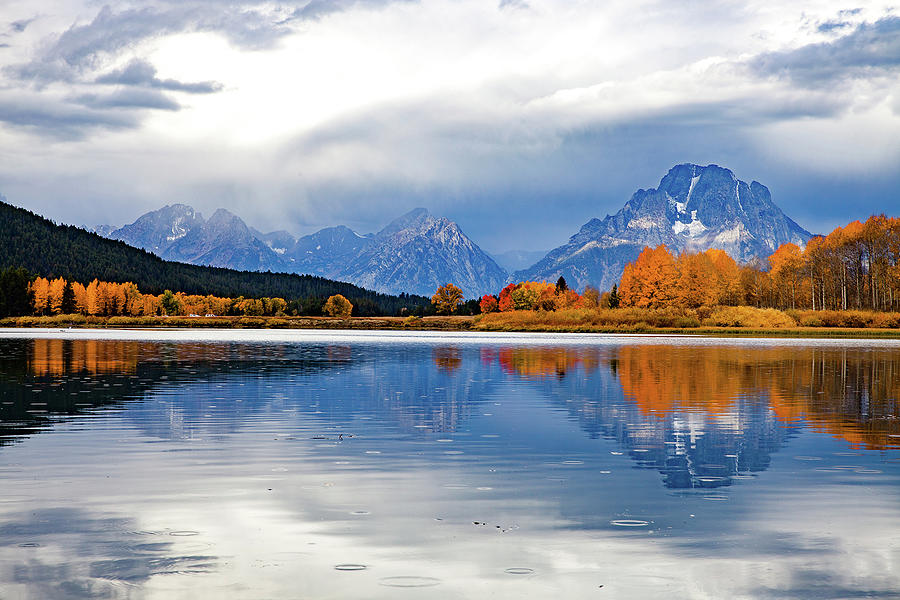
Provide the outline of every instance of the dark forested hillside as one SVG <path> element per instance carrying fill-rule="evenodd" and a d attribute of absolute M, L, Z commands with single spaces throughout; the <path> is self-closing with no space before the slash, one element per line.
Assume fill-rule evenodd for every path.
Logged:
<path fill-rule="evenodd" d="M 88 282 L 95 278 L 106 281 L 135 283 L 143 292 L 159 294 L 166 289 L 193 294 L 209 294 L 228 297 L 279 297 L 291 300 L 324 298 L 334 294 L 341 294 L 350 299 L 362 315 L 398 314 L 404 307 L 410 310 L 430 305 L 428 298 L 403 294 L 396 296 L 377 293 L 354 285 L 309 275 L 240 271 L 165 261 L 143 250 L 129 246 L 122 242 L 107 239 L 74 226 L 58 225 L 38 215 L 0 201 L 0 267 L 23 267 L 33 274 L 45 277 L 63 277 L 69 280 Z"/>

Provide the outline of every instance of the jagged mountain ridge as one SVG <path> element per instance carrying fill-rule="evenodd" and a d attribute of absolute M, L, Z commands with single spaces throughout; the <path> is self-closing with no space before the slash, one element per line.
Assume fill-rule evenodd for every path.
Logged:
<path fill-rule="evenodd" d="M 414 293 L 429 295 L 440 285 L 451 281 L 462 288 L 467 298 L 497 292 L 506 282 L 530 279 L 552 281 L 563 275 L 572 287 L 596 286 L 605 290 L 620 279 L 624 265 L 634 260 L 644 247 L 665 244 L 674 252 L 721 248 L 740 262 L 769 256 L 781 243 L 792 242 L 802 246 L 812 235 L 786 216 L 773 202 L 769 190 L 758 182 L 744 183 L 731 170 L 714 165 L 681 164 L 670 169 L 656 189 L 639 189 L 617 214 L 589 221 L 564 245 L 552 250 L 530 268 L 518 270 L 511 276 L 448 219 L 431 216 L 425 209 L 416 209 L 391 222 L 378 233 L 362 235 L 345 226 L 329 227 L 297 239 L 285 231 L 264 233 L 248 227 L 240 218 L 221 208 L 208 222 L 188 205 L 172 205 L 150 213 L 108 235 L 172 260 L 249 270 L 265 270 L 312 274 L 353 283 L 385 293 Z"/>
<path fill-rule="evenodd" d="M 457 224 L 443 217 L 435 217 L 420 207 L 395 220 L 375 235 L 358 256 L 345 267 L 338 276 L 376 290 L 402 286 L 409 292 L 430 295 L 437 287 L 446 283 L 453 283 L 462 289 L 467 298 L 497 292 L 507 279 L 507 272 L 461 231 Z"/>
<path fill-rule="evenodd" d="M 514 273 L 513 280 L 529 279 L 553 281 L 563 275 L 570 284 L 580 288 L 590 284 L 605 290 L 618 281 L 626 264 L 634 260 L 645 246 L 664 244 L 673 252 L 692 251 L 720 248 L 740 262 L 767 257 L 783 243 L 791 242 L 802 246 L 813 236 L 784 214 L 773 202 L 769 190 L 756 180 L 749 184 L 736 178 L 731 170 L 715 165 L 680 164 L 670 169 L 656 189 L 639 189 L 618 213 L 602 219 L 591 219 L 566 244 L 552 250 L 532 267 Z"/>
<path fill-rule="evenodd" d="M 164 259 L 192 264 L 221 267 L 252 271 L 284 271 L 281 257 L 254 234 L 240 218 L 224 209 L 219 209 L 207 220 L 190 206 L 176 203 L 145 214 L 132 223 L 110 233 L 108 237 L 151 252 Z"/>
<path fill-rule="evenodd" d="M 457 224 L 445 218 L 431 216 L 426 209 L 416 209 L 394 220 L 378 233 L 362 235 L 345 226 L 329 227 L 296 240 L 286 231 L 263 233 L 249 227 L 237 216 L 224 209 L 218 209 L 208 221 L 189 205 L 175 204 L 144 214 L 133 223 L 114 230 L 106 236 L 146 250 L 166 259 L 193 264 L 228 267 L 243 270 L 312 274 L 357 284 L 384 293 L 408 293 L 431 295 L 438 286 L 448 283 L 457 284 L 468 297 L 495 292 L 506 282 L 507 273 L 461 231 Z"/>
<path fill-rule="evenodd" d="M 327 273 L 335 277 L 340 277 L 346 266 L 353 260 L 372 242 L 374 234 L 361 235 L 346 226 L 341 225 L 322 229 L 312 234 L 299 238 L 287 252 L 285 258 L 291 262 L 290 268 L 299 272 L 320 273 Z"/>

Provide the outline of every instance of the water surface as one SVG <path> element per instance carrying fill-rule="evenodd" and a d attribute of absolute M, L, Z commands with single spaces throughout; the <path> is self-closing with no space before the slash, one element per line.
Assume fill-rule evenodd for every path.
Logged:
<path fill-rule="evenodd" d="M 900 345 L 890 341 L 724 340 L 694 338 L 344 332 L 104 332 L 0 331 L 0 598 L 560 598 L 815 598 L 900 596 Z"/>

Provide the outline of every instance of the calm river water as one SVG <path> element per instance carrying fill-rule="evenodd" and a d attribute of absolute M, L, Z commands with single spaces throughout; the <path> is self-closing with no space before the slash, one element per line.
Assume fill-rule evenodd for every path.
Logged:
<path fill-rule="evenodd" d="M 879 341 L 739 340 L 621 336 L 456 335 L 365 332 L 138 332 L 4 330 L 0 332 L 0 599 L 126 598 L 130 599 L 445 598 L 900 598 L 900 343 Z"/>

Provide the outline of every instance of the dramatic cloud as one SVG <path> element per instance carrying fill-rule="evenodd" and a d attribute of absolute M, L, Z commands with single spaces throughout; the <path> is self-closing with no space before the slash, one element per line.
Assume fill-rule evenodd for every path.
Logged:
<path fill-rule="evenodd" d="M 811 86 L 829 86 L 846 79 L 875 77 L 895 74 L 900 68 L 900 17 L 886 17 L 871 24 L 865 23 L 858 26 L 851 32 L 833 41 L 806 45 L 795 49 L 762 54 L 750 62 L 753 68 L 758 74 L 789 78 L 798 84 Z M 840 23 L 841 28 L 847 27 L 849 23 Z"/>
<path fill-rule="evenodd" d="M 0 190 L 11 200 L 62 221 L 122 223 L 165 203 L 184 201 L 207 213 L 222 205 L 260 228 L 289 229 L 295 235 L 340 222 L 368 232 L 417 205 L 452 218 L 488 250 L 557 246 L 589 219 L 615 212 L 636 188 L 655 186 L 670 165 L 687 161 L 728 165 L 740 178 L 767 183 L 779 205 L 811 231 L 889 209 L 884 202 L 900 190 L 900 19 L 887 0 L 872 0 L 861 7 L 834 0 L 802 0 L 779 7 L 763 0 L 715 0 L 703 3 L 662 0 L 494 0 L 265 0 L 115 1 L 101 7 L 87 0 L 17 3 L 0 29 L 0 106 Z"/>
<path fill-rule="evenodd" d="M 91 130 L 112 130 L 133 128 L 138 125 L 133 115 L 93 110 L 86 107 L 60 103 L 33 96 L 26 101 L 23 96 L 11 98 L 4 94 L 0 96 L 0 122 L 40 133 L 53 132 L 53 137 L 65 139 L 81 139 Z"/>

